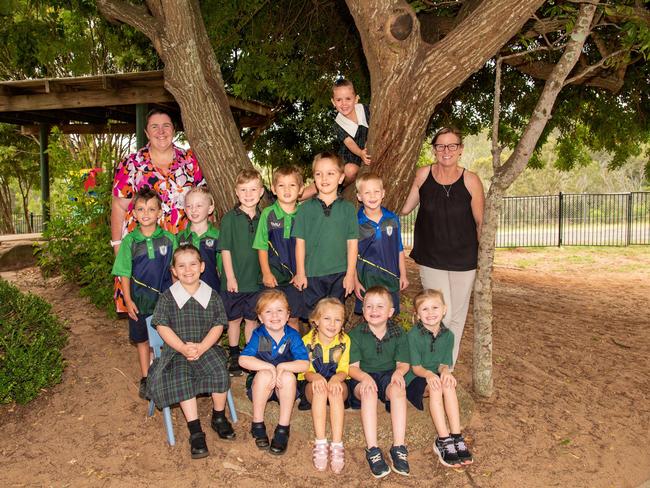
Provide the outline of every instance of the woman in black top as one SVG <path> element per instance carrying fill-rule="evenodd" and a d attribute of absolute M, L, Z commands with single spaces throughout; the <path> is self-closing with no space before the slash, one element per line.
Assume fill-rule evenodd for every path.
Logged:
<path fill-rule="evenodd" d="M 414 182 L 401 212 L 404 216 L 409 213 L 419 204 L 419 208 L 414 231 L 414 246 L 410 255 L 419 266 L 423 289 L 438 289 L 442 291 L 448 308 L 444 323 L 454 334 L 453 362 L 456 362 L 476 272 L 478 247 L 484 210 L 484 191 L 480 178 L 474 173 L 459 166 L 458 162 L 463 151 L 462 136 L 458 130 L 451 128 L 443 128 L 436 133 L 432 141 L 436 163 L 417 170 Z"/>

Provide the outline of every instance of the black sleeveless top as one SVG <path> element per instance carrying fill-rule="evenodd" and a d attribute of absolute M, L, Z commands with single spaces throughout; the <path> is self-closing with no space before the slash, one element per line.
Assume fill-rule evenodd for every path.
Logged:
<path fill-rule="evenodd" d="M 471 195 L 464 185 L 464 168 L 461 176 L 451 185 L 442 185 L 434 180 L 431 170 L 419 190 L 420 203 L 414 229 L 414 246 L 410 255 L 418 264 L 437 269 L 451 271 L 469 271 L 477 268 L 478 241 L 476 224 L 471 209 Z"/>

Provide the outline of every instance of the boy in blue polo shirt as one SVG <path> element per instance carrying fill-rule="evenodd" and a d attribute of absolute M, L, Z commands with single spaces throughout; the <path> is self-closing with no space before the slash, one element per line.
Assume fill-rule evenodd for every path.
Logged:
<path fill-rule="evenodd" d="M 356 180 L 357 198 L 364 205 L 358 210 L 359 235 L 357 269 L 355 313 L 361 314 L 364 291 L 374 286 L 383 286 L 391 293 L 396 315 L 400 308 L 399 292 L 407 287 L 409 283 L 407 277 L 404 252 L 401 237 L 401 230 L 399 217 L 385 208 L 381 206 L 385 193 L 381 177 L 374 173 L 365 173 Z"/>
<path fill-rule="evenodd" d="M 223 269 L 224 273 L 221 282 L 221 294 L 228 320 L 229 364 L 229 373 L 234 376 L 239 376 L 242 372 L 239 366 L 239 355 L 240 325 L 243 317 L 245 342 L 248 342 L 254 329 L 257 325 L 255 308 L 260 288 L 260 269 L 257 251 L 252 247 L 260 216 L 258 205 L 264 191 L 261 176 L 255 169 L 244 169 L 239 172 L 236 178 L 235 192 L 239 201 L 235 208 L 224 215 L 221 222 L 219 245 L 222 255 Z"/>
<path fill-rule="evenodd" d="M 112 271 L 113 275 L 121 277 L 125 303 L 129 319 L 129 339 L 137 345 L 137 354 L 142 376 L 140 383 L 139 394 L 141 398 L 145 398 L 147 376 L 150 363 L 150 352 L 146 322 L 146 318 L 152 315 L 160 294 L 169 288 L 172 283 L 170 267 L 173 253 L 176 247 L 176 239 L 172 234 L 159 227 L 157 223 L 162 213 L 161 201 L 156 192 L 147 187 L 141 190 L 135 195 L 133 205 L 134 214 L 139 226 L 123 238 L 116 256 Z"/>
<path fill-rule="evenodd" d="M 293 281 L 296 287 L 303 290 L 305 313 L 309 315 L 320 298 L 333 297 L 343 302 L 345 297 L 354 291 L 356 279 L 356 269 L 358 238 L 358 225 L 354 206 L 337 195 L 338 185 L 342 183 L 344 178 L 343 162 L 337 154 L 325 152 L 315 156 L 312 168 L 318 195 L 302 203 L 296 217 L 292 234 L 296 239 L 296 275 Z"/>
<path fill-rule="evenodd" d="M 272 454 L 280 455 L 286 451 L 289 439 L 291 414 L 295 403 L 297 390 L 296 374 L 306 372 L 309 367 L 309 355 L 299 333 L 287 324 L 290 315 L 288 302 L 283 292 L 274 288 L 263 291 L 260 295 L 256 308 L 261 324 L 254 332 L 250 340 L 242 352 L 239 361 L 241 367 L 250 371 L 246 384 L 248 396 L 253 403 L 251 433 L 259 449 L 269 449 Z M 278 423 L 271 443 L 265 430 L 264 413 L 268 400 L 278 401 L 280 406 Z"/>
<path fill-rule="evenodd" d="M 303 188 L 303 180 L 300 172 L 295 166 L 283 166 L 275 170 L 272 177 L 272 190 L 277 199 L 274 203 L 262 211 L 253 246 L 258 252 L 263 284 L 268 288 L 276 288 L 284 292 L 289 303 L 291 316 L 288 322 L 290 326 L 299 331 L 299 320 L 303 315 L 303 299 L 302 292 L 295 287 L 292 282 L 296 273 L 295 244 L 295 237 L 291 236 L 295 215 L 298 209 L 298 198 Z"/>

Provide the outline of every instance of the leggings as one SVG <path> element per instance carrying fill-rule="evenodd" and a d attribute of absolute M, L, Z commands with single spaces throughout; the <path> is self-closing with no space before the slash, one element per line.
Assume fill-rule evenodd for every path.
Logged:
<path fill-rule="evenodd" d="M 446 327 L 454 333 L 453 365 L 455 365 L 458 356 L 460 344 L 466 320 L 470 298 L 475 278 L 476 270 L 464 271 L 449 271 L 436 269 L 420 265 L 419 267 L 422 286 L 425 289 L 437 289 L 442 291 L 447 308 L 447 313 L 443 321 Z"/>

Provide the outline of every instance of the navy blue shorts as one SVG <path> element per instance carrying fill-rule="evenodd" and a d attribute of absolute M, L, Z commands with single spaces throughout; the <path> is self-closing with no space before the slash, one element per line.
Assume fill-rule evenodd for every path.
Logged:
<path fill-rule="evenodd" d="M 297 385 L 298 395 L 300 399 L 299 410 L 311 410 L 311 404 L 307 398 L 305 391 L 308 381 L 304 380 L 299 380 Z M 349 380 L 345 380 L 345 383 L 348 388 L 348 394 L 344 402 L 344 408 L 350 408 L 350 398 L 352 393 L 349 389 Z M 327 405 L 329 405 L 329 401 L 328 399 Z"/>
<path fill-rule="evenodd" d="M 423 398 L 424 392 L 427 386 L 426 378 L 416 376 L 409 384 L 406 389 L 406 394 L 407 398 L 412 405 L 419 410 L 424 410 L 424 403 Z M 437 372 L 436 374 L 440 376 Z"/>
<path fill-rule="evenodd" d="M 303 292 L 299 290 L 291 284 L 287 284 L 283 285 L 278 285 L 275 289 L 283 292 L 287 298 L 287 299 L 291 313 L 290 314 L 291 317 L 296 317 L 300 318 L 304 317 L 305 313 L 305 308 L 304 301 Z M 265 288 L 268 289 L 273 289 L 271 288 Z"/>
<path fill-rule="evenodd" d="M 397 316 L 400 311 L 400 292 L 390 292 L 393 299 L 393 303 L 395 310 L 393 317 Z M 362 316 L 362 301 L 355 297 L 355 306 L 354 313 Z"/>
<path fill-rule="evenodd" d="M 253 401 L 252 394 L 252 386 L 253 382 L 256 372 L 254 371 L 248 374 L 245 385 L 246 389 L 246 394 L 250 401 Z M 274 401 L 279 404 L 279 399 L 277 395 L 275 388 L 271 394 L 267 401 Z M 299 396 L 299 389 L 297 386 L 296 391 L 296 400 Z"/>
<path fill-rule="evenodd" d="M 368 373 L 374 380 L 377 386 L 378 392 L 377 392 L 379 400 L 385 404 L 386 411 L 390 413 L 390 402 L 386 397 L 386 391 L 388 386 L 390 385 L 392 376 L 395 370 L 391 370 L 378 372 L 372 372 Z M 351 408 L 356 409 L 361 409 L 361 401 L 354 394 L 354 390 L 359 383 L 360 382 L 351 378 L 347 380 L 349 391 L 349 399 Z"/>
<path fill-rule="evenodd" d="M 303 292 L 305 312 L 303 319 L 308 319 L 308 315 L 312 312 L 319 300 L 326 297 L 331 297 L 336 298 L 343 302 L 345 297 L 345 291 L 343 287 L 343 280 L 346 273 L 337 273 L 328 275 L 316 277 L 308 277 L 308 287 Z"/>
<path fill-rule="evenodd" d="M 221 291 L 220 295 L 223 302 L 227 317 L 229 321 L 243 318 L 249 320 L 257 320 L 256 307 L 258 297 L 260 292 L 236 292 Z"/>
<path fill-rule="evenodd" d="M 148 341 L 148 334 L 147 330 L 146 319 L 149 315 L 138 314 L 138 319 L 139 320 L 135 321 L 129 317 L 128 321 L 129 323 L 129 339 L 136 344 L 146 342 Z"/>

